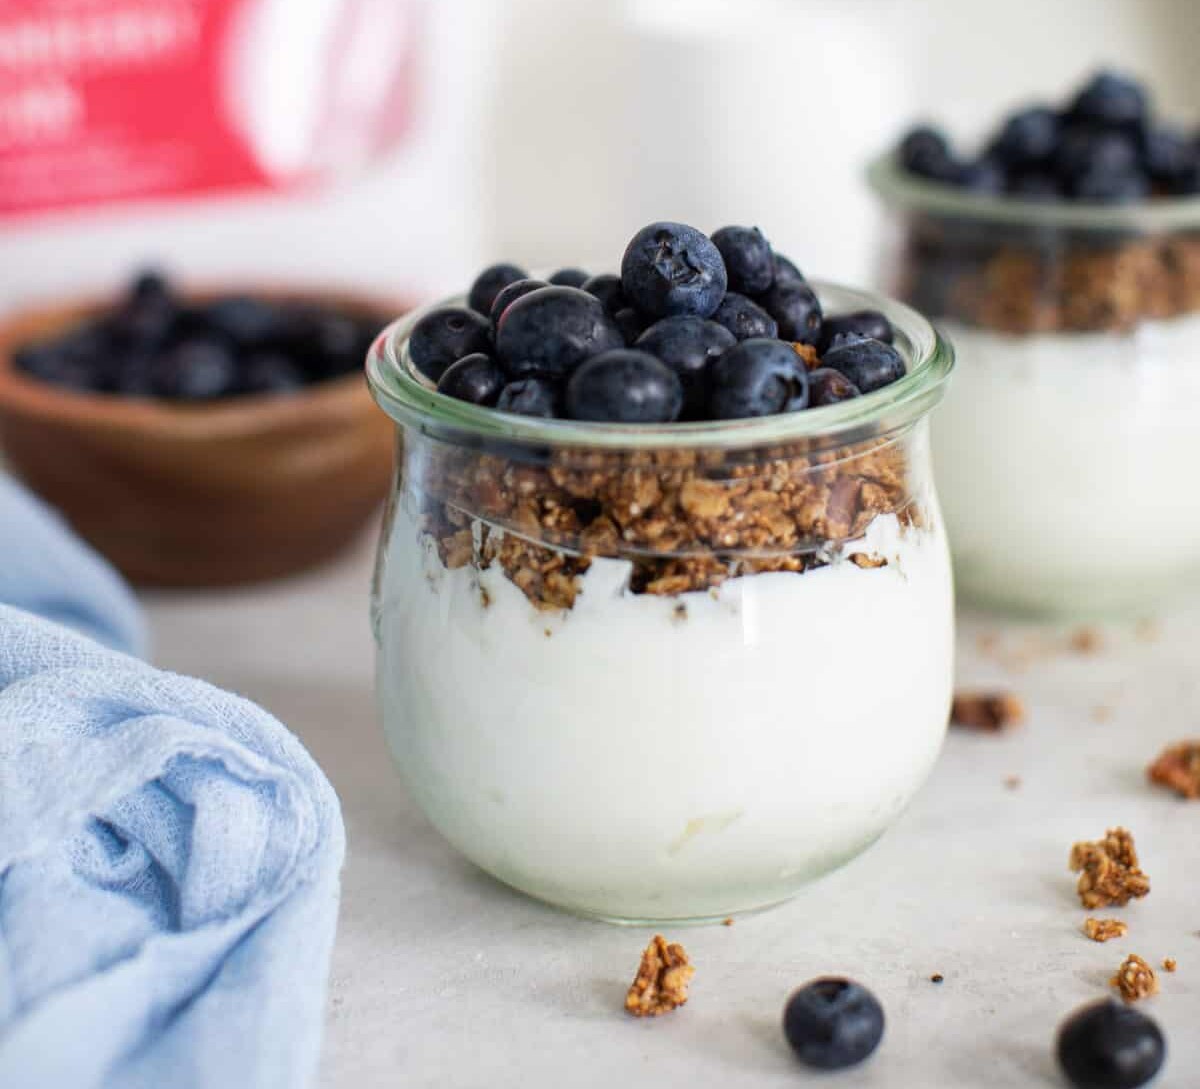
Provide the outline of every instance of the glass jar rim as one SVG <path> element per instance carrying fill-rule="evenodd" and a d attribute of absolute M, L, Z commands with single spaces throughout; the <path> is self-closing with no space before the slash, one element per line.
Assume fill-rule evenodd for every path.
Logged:
<path fill-rule="evenodd" d="M 413 367 L 404 348 L 414 326 L 426 314 L 441 307 L 464 304 L 462 295 L 427 305 L 398 319 L 377 337 L 368 354 L 366 369 L 369 386 L 379 406 L 396 422 L 442 438 L 465 443 L 495 441 L 536 444 L 542 446 L 616 449 L 735 449 L 780 444 L 803 439 L 843 444 L 885 434 L 910 424 L 936 406 L 954 364 L 954 351 L 948 340 L 916 310 L 885 296 L 819 281 L 810 281 L 824 308 L 833 302 L 837 312 L 865 309 L 882 310 L 896 331 L 896 345 L 907 362 L 907 374 L 887 387 L 847 401 L 791 413 L 732 420 L 637 425 L 540 418 L 512 414 L 458 400 L 437 392 L 431 383 Z"/>
<path fill-rule="evenodd" d="M 893 150 L 876 157 L 867 167 L 866 178 L 873 191 L 889 206 L 939 217 L 1017 226 L 1150 234 L 1200 228 L 1200 197 L 1167 197 L 1121 205 L 1023 200 L 1009 196 L 969 193 L 917 177 L 901 167 Z"/>

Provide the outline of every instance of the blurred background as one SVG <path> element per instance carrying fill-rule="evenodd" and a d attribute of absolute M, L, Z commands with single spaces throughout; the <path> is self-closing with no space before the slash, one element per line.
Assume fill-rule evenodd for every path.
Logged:
<path fill-rule="evenodd" d="M 860 179 L 864 163 L 915 118 L 934 117 L 959 137 L 974 138 L 1007 107 L 1026 98 L 1059 97 L 1097 64 L 1113 64 L 1146 78 L 1164 114 L 1193 125 L 1198 119 L 1194 52 L 1200 9 L 1192 0 L 1018 0 L 993 5 L 947 0 L 188 0 L 0 0 L 0 305 L 115 285 L 137 264 L 154 261 L 195 280 L 292 279 L 364 287 L 414 299 L 465 286 L 479 265 L 503 257 L 538 267 L 571 263 L 613 268 L 631 231 L 656 217 L 688 220 L 708 230 L 724 222 L 754 222 L 806 269 L 822 276 L 862 281 L 871 277 L 875 211 Z"/>

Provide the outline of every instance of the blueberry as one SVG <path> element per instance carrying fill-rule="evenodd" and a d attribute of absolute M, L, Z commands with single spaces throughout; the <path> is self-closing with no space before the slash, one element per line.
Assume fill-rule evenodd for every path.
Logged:
<path fill-rule="evenodd" d="M 279 308 L 274 304 L 248 296 L 238 295 L 218 299 L 202 309 L 199 316 L 201 328 L 206 324 L 205 332 L 213 331 L 227 338 L 241 351 L 247 351 L 268 346 L 280 336 L 284 324 Z"/>
<path fill-rule="evenodd" d="M 1106 998 L 1085 1006 L 1074 1012 L 1061 1027 L 1057 1039 L 1057 1054 L 1059 1062 L 1071 1083 L 1079 1089 L 1134 1089 L 1147 1083 L 1157 1074 L 1165 1059 L 1166 1047 L 1162 1032 L 1153 1020 L 1139 1011 Z"/>
<path fill-rule="evenodd" d="M 286 393 L 298 391 L 305 383 L 304 372 L 290 356 L 278 351 L 262 351 L 250 355 L 243 364 L 240 388 L 249 393 Z"/>
<path fill-rule="evenodd" d="M 767 291 L 775 281 L 774 257 L 769 243 L 758 228 L 730 226 L 719 229 L 712 236 L 712 241 L 720 253 L 726 268 L 729 290 L 746 295 L 754 295 Z"/>
<path fill-rule="evenodd" d="M 1144 174 L 1134 171 L 1114 173 L 1093 170 L 1076 178 L 1071 188 L 1071 195 L 1078 200 L 1091 203 L 1133 203 L 1150 196 L 1150 183 Z"/>
<path fill-rule="evenodd" d="M 625 298 L 619 276 L 605 273 L 590 277 L 582 286 L 582 290 L 591 294 L 599 300 L 607 313 L 614 315 L 622 309 L 626 308 L 628 304 Z"/>
<path fill-rule="evenodd" d="M 905 374 L 904 360 L 896 349 L 889 344 L 874 339 L 864 339 L 832 347 L 821 359 L 822 366 L 832 368 L 844 374 L 863 393 L 868 393 L 893 383 Z"/>
<path fill-rule="evenodd" d="M 806 279 L 794 263 L 784 256 L 777 253 L 774 256 L 774 283 L 779 285 L 786 284 L 807 284 Z"/>
<path fill-rule="evenodd" d="M 1029 200 L 1051 202 L 1059 200 L 1063 194 L 1057 178 L 1045 169 L 1033 169 L 1013 173 L 1009 176 L 1007 190 L 1010 195 Z"/>
<path fill-rule="evenodd" d="M 831 368 L 821 367 L 809 372 L 809 407 L 819 407 L 836 403 L 860 396 L 861 392 L 858 387 L 840 372 Z"/>
<path fill-rule="evenodd" d="M 1133 126 L 1142 121 L 1147 111 L 1147 95 L 1139 82 L 1111 71 L 1104 71 L 1095 75 L 1080 91 L 1070 106 L 1069 112 L 1073 119 L 1114 127 Z"/>
<path fill-rule="evenodd" d="M 683 388 L 679 376 L 662 362 L 646 352 L 623 348 L 605 352 L 590 359 L 576 370 L 567 383 L 565 403 L 568 416 L 575 419 L 603 422 L 638 423 L 670 422 L 678 418 L 683 402 Z"/>
<path fill-rule="evenodd" d="M 508 306 L 517 299 L 542 287 L 549 286 L 545 281 L 529 278 L 512 282 L 501 290 L 496 296 L 490 311 L 490 320 L 493 331 L 498 326 L 501 315 Z"/>
<path fill-rule="evenodd" d="M 941 132 L 925 124 L 911 129 L 900 142 L 897 153 L 900 164 L 908 172 L 930 180 L 945 183 L 956 183 L 959 169 L 948 142 Z"/>
<path fill-rule="evenodd" d="M 578 268 L 565 268 L 559 270 L 549 277 L 548 283 L 555 286 L 563 286 L 577 288 L 582 288 L 590 278 L 589 272 Z"/>
<path fill-rule="evenodd" d="M 41 381 L 77 390 L 93 390 L 100 386 L 100 373 L 95 365 L 66 350 L 56 341 L 50 341 L 23 345 L 17 348 L 14 354 L 14 364 L 17 369 Z"/>
<path fill-rule="evenodd" d="M 711 240 L 695 228 L 678 223 L 660 222 L 649 225 L 638 232 L 628 244 L 622 260 L 621 278 L 626 297 L 641 311 L 655 319 L 685 313 L 707 318 L 717 309 L 727 289 L 727 274 L 721 254 Z"/>
<path fill-rule="evenodd" d="M 777 338 L 779 334 L 777 322 L 759 305 L 745 296 L 729 290 L 711 320 L 726 328 L 738 341 L 753 338 Z"/>
<path fill-rule="evenodd" d="M 883 1009 L 874 995 L 857 983 L 841 978 L 819 978 L 793 993 L 785 1006 L 783 1022 L 784 1033 L 795 1054 L 807 1065 L 824 1070 L 843 1069 L 860 1063 L 873 1053 L 882 1039 L 885 1021 Z"/>
<path fill-rule="evenodd" d="M 1051 158 L 1057 146 L 1060 128 L 1060 119 L 1058 113 L 1049 107 L 1039 105 L 1026 108 L 1009 116 L 1001 130 L 991 145 L 991 151 L 1008 167 L 1021 169 L 1042 164 Z"/>
<path fill-rule="evenodd" d="M 317 370 L 320 377 L 347 373 L 362 367 L 369 341 L 365 343 L 364 331 L 360 323 L 349 316 L 330 311 L 321 313 L 315 325 L 311 347 L 319 358 Z"/>
<path fill-rule="evenodd" d="M 478 313 L 486 316 L 490 314 L 496 296 L 508 285 L 528 278 L 528 273 L 514 265 L 502 263 L 488 267 L 479 274 L 470 288 L 467 303 L 470 308 Z"/>
<path fill-rule="evenodd" d="M 618 311 L 613 315 L 613 319 L 627 346 L 632 345 L 647 327 L 647 321 L 635 308 L 627 307 Z"/>
<path fill-rule="evenodd" d="M 135 276 L 130 285 L 128 295 L 128 300 L 133 303 L 142 303 L 150 301 L 173 301 L 173 296 L 168 279 L 159 269 L 148 268 L 141 271 Z"/>
<path fill-rule="evenodd" d="M 192 338 L 181 342 L 153 363 L 151 371 L 151 387 L 154 394 L 161 397 L 186 400 L 205 400 L 225 396 L 234 392 L 237 384 L 237 368 L 233 353 L 224 341 L 208 338 Z"/>
<path fill-rule="evenodd" d="M 785 340 L 815 345 L 820 341 L 822 322 L 822 311 L 816 295 L 807 284 L 777 283 L 759 299 L 762 306 L 778 324 L 779 336 Z"/>
<path fill-rule="evenodd" d="M 635 347 L 654 356 L 673 370 L 682 382 L 685 399 L 683 413 L 690 418 L 699 418 L 704 415 L 708 397 L 707 371 L 711 363 L 737 342 L 732 333 L 714 321 L 690 316 L 675 316 L 660 320 L 648 328 L 635 342 Z"/>
<path fill-rule="evenodd" d="M 833 343 L 834 337 L 844 333 L 855 333 L 864 338 L 870 338 L 892 344 L 894 337 L 893 327 L 887 317 L 879 311 L 869 310 L 861 310 L 825 318 L 822 327 L 822 335 L 818 347 L 820 353 L 824 353 Z"/>
<path fill-rule="evenodd" d="M 736 343 L 710 366 L 709 415 L 715 419 L 741 418 L 771 415 L 783 411 L 787 406 L 804 407 L 796 401 L 806 402 L 809 383 L 808 372 L 802 360 L 788 342 L 764 338 L 754 338 Z"/>
<path fill-rule="evenodd" d="M 1002 163 L 994 156 L 986 155 L 963 166 L 959 172 L 956 183 L 962 189 L 983 195 L 996 195 L 1004 192 L 1007 184 L 1007 175 Z"/>
<path fill-rule="evenodd" d="M 427 314 L 416 323 L 409 338 L 409 353 L 414 366 L 427 377 L 436 382 L 448 366 L 460 358 L 475 352 L 488 352 L 491 347 L 490 327 L 487 319 L 475 311 L 459 307 L 438 308 Z"/>
<path fill-rule="evenodd" d="M 546 379 L 533 377 L 519 380 L 510 383 L 501 390 L 495 407 L 499 410 L 520 415 L 547 418 L 552 418 L 558 415 L 560 395 L 557 385 Z"/>
<path fill-rule="evenodd" d="M 1140 169 L 1140 154 L 1135 140 L 1128 134 L 1103 130 L 1090 126 L 1075 126 L 1065 129 L 1054 157 L 1054 168 L 1061 182 L 1069 188 L 1080 178 L 1086 175 L 1106 174 L 1115 175 L 1124 174 Z"/>
<path fill-rule="evenodd" d="M 1183 133 L 1176 129 L 1166 127 L 1152 128 L 1143 135 L 1143 164 L 1151 179 L 1172 193 L 1178 193 L 1185 188 L 1189 176 L 1194 173 L 1200 158 L 1194 145 Z"/>
<path fill-rule="evenodd" d="M 575 287 L 548 286 L 524 295 L 509 306 L 501 317 L 496 334 L 496 347 L 501 360 L 515 376 L 536 373 L 553 376 L 564 376 L 585 360 L 604 351 L 624 346 L 624 337 L 595 297 Z"/>
<path fill-rule="evenodd" d="M 482 353 L 474 353 L 459 360 L 446 369 L 438 383 L 438 391 L 453 398 L 479 405 L 494 405 L 499 397 L 506 380 L 503 370 L 490 356 Z"/>

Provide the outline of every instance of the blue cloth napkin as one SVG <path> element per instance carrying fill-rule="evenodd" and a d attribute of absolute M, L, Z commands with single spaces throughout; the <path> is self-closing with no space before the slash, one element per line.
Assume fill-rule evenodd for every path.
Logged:
<path fill-rule="evenodd" d="M 168 674 L 23 610 L 0 604 L 0 1088 L 26 1089 L 291 1089 L 308 1084 L 315 1070 L 321 1035 L 325 986 L 337 912 L 345 834 L 335 793 L 309 754 L 279 722 L 255 705 L 196 680 Z M 97 584 L 44 585 L 22 599 L 120 642 L 137 645 L 141 624 L 103 614 L 103 600 L 127 603 L 119 583 L 106 574 Z M 19 528 L 0 507 L 0 568 Z M 48 534 L 35 505 L 33 536 L 60 557 L 70 550 Z M 97 561 L 91 556 L 78 568 L 64 560 L 61 570 L 81 580 Z"/>
<path fill-rule="evenodd" d="M 7 475 L 0 471 L 0 602 L 18 607 L 72 627 L 113 648 L 142 656 L 146 643 L 144 624 L 132 595 L 107 564 L 68 530 L 62 518 Z"/>

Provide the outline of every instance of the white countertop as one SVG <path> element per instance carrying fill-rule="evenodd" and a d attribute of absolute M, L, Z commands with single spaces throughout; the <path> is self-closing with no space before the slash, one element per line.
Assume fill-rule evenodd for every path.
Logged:
<path fill-rule="evenodd" d="M 319 1086 L 330 1089 L 508 1086 L 601 1089 L 634 1084 L 693 1087 L 843 1085 L 915 1088 L 1063 1085 L 1052 1059 L 1055 1026 L 1075 1006 L 1108 993 L 1106 982 L 1126 953 L 1179 961 L 1176 975 L 1160 974 L 1163 994 L 1140 1004 L 1164 1026 L 1170 1048 L 1161 1089 L 1196 1087 L 1200 1065 L 1200 805 L 1146 785 L 1143 768 L 1167 742 L 1200 735 L 1200 607 L 1153 626 L 1109 626 L 1094 654 L 1071 651 L 1064 633 L 977 617 L 962 618 L 960 680 L 1012 688 L 1030 708 L 1026 726 L 1002 737 L 953 732 L 934 776 L 896 828 L 864 856 L 783 906 L 732 925 L 676 929 L 667 936 L 685 943 L 697 967 L 690 1004 L 663 1019 L 636 1021 L 622 1012 L 623 997 L 650 931 L 577 920 L 509 891 L 454 855 L 404 796 L 375 720 L 367 595 L 373 540 L 368 536 L 340 563 L 296 580 L 222 594 L 147 594 L 157 664 L 198 675 L 259 701 L 297 732 L 326 770 L 343 801 L 349 846 Z M 789 990 L 824 972 L 848 974 L 875 990 L 889 1018 L 884 1043 L 868 1065 L 840 1078 L 810 1074 L 791 1058 L 778 1025 Z M 1070 845 L 1118 823 L 1131 828 L 1154 889 L 1147 899 L 1111 913 L 1130 923 L 1128 938 L 1099 945 L 1081 936 L 1083 918 L 1066 863 Z"/>

